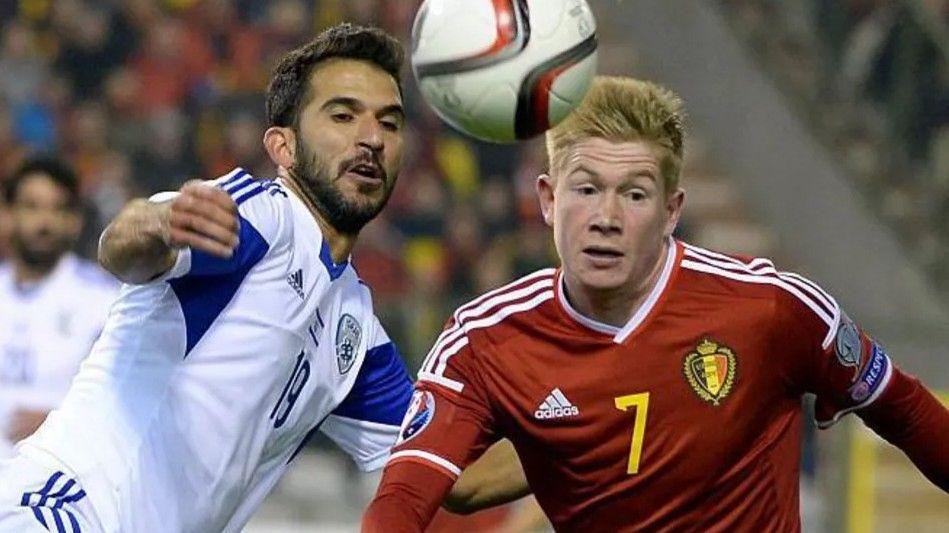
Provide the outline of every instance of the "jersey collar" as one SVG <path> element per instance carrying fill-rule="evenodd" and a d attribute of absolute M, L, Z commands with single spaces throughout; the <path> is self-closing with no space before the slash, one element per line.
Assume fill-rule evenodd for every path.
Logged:
<path fill-rule="evenodd" d="M 295 204 L 306 214 L 306 218 L 310 221 L 320 237 L 321 245 L 320 243 L 319 257 L 320 261 L 328 273 L 331 282 L 339 278 L 350 264 L 351 255 L 339 263 L 334 262 L 328 243 L 322 229 L 317 222 L 304 201 L 298 196 L 292 187 L 285 187 Z M 285 182 L 284 177 L 277 177 L 278 181 Z"/>
<path fill-rule="evenodd" d="M 557 299 L 564 311 L 574 320 L 589 329 L 612 336 L 615 343 L 620 344 L 630 337 L 644 322 L 657 305 L 669 286 L 681 256 L 680 246 L 678 242 L 670 237 L 665 262 L 656 284 L 643 303 L 623 327 L 618 327 L 595 320 L 583 315 L 572 306 L 565 296 L 565 289 L 562 270 L 558 270 L 557 277 L 556 291 Z"/>

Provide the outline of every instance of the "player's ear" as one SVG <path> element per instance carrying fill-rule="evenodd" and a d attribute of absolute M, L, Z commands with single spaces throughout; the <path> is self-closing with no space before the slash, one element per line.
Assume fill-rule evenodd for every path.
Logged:
<path fill-rule="evenodd" d="M 666 208 L 668 217 L 664 234 L 667 238 L 672 235 L 677 225 L 681 215 L 684 204 L 685 196 L 685 192 L 683 188 L 678 188 L 667 197 L 666 204 Z"/>
<path fill-rule="evenodd" d="M 272 126 L 265 131 L 263 139 L 263 143 L 266 150 L 272 161 L 280 167 L 288 168 L 292 168 L 295 160 L 295 149 L 296 145 L 294 132 L 291 128 Z"/>
<path fill-rule="evenodd" d="M 554 190 L 555 184 L 552 177 L 548 174 L 540 174 L 536 180 L 535 187 L 537 193 L 543 219 L 546 224 L 551 227 L 553 226 Z"/>

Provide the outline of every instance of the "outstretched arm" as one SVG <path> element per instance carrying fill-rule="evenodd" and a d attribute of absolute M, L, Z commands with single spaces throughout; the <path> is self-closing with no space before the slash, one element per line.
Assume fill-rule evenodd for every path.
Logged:
<path fill-rule="evenodd" d="M 142 199 L 134 200 L 125 206 L 104 231 L 99 241 L 98 260 L 105 269 L 126 283 L 137 284 L 146 283 L 165 273 L 174 266 L 179 248 L 191 247 L 222 258 L 229 258 L 238 244 L 238 220 L 237 207 L 232 198 L 223 190 L 203 185 L 199 182 L 189 182 L 182 187 L 179 193 L 171 200 L 157 203 Z"/>
<path fill-rule="evenodd" d="M 890 383 L 879 399 L 867 408 L 858 412 L 859 416 L 876 432 L 892 444 L 900 448 L 929 480 L 944 491 L 949 493 L 949 410 L 917 379 L 894 368 Z"/>
<path fill-rule="evenodd" d="M 363 518 L 362 531 L 366 533 L 400 533 L 423 532 L 465 467 L 484 452 L 494 439 L 489 415 L 470 401 L 420 381 L 403 424 L 399 442 L 393 449 L 376 494 Z M 484 481 L 488 478 L 476 470 L 474 479 Z M 474 490 L 475 494 L 488 491 Z"/>
<path fill-rule="evenodd" d="M 512 443 L 505 439 L 492 446 L 475 462 L 463 471 L 461 476 L 452 488 L 443 505 L 449 511 L 460 514 L 470 514 L 481 510 L 511 502 L 530 494 L 530 488 L 518 457 Z"/>

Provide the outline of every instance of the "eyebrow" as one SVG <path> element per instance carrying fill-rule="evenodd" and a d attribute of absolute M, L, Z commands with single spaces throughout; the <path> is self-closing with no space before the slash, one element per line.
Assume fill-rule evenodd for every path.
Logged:
<path fill-rule="evenodd" d="M 656 174 L 649 170 L 642 169 L 630 174 L 633 177 L 642 177 L 650 179 L 657 182 L 659 178 Z"/>
<path fill-rule="evenodd" d="M 335 105 L 342 105 L 355 110 L 361 110 L 366 108 L 365 104 L 359 99 L 351 97 L 340 96 L 328 99 L 320 108 L 325 109 Z M 405 114 L 403 106 L 399 104 L 390 104 L 383 107 L 374 114 L 381 116 L 393 114 L 398 116 L 404 120 Z"/>
<path fill-rule="evenodd" d="M 660 178 L 649 170 L 644 169 L 640 169 L 626 174 L 626 178 L 646 178 L 658 183 Z M 581 161 L 576 167 L 568 169 L 568 175 L 578 172 L 582 172 L 595 179 L 599 179 L 599 174 Z"/>

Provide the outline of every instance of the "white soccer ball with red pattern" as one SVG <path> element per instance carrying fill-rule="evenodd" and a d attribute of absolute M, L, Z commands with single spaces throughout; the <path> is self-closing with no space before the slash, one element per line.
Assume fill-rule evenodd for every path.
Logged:
<path fill-rule="evenodd" d="M 459 130 L 480 139 L 496 142 L 510 142 L 538 135 L 563 120 L 580 101 L 589 87 L 596 69 L 596 23 L 586 0 L 426 0 L 418 11 L 413 28 L 411 58 L 413 71 L 423 96 L 442 119 Z"/>

